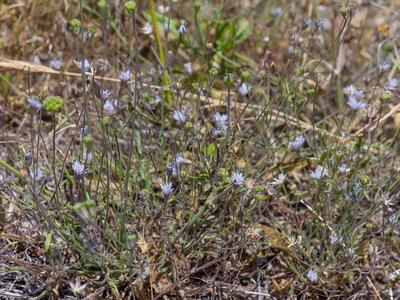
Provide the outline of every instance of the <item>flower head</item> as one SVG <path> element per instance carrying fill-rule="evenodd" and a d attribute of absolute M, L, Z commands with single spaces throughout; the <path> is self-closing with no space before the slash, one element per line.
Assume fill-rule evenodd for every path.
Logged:
<path fill-rule="evenodd" d="M 251 88 L 247 83 L 242 83 L 239 88 L 238 91 L 241 96 L 245 96 L 250 92 Z"/>
<path fill-rule="evenodd" d="M 178 30 L 178 33 L 182 34 L 187 32 L 187 30 L 185 26 L 185 22 L 183 21 L 181 21 L 181 24 Z"/>
<path fill-rule="evenodd" d="M 226 131 L 227 127 L 227 123 L 228 117 L 226 114 L 222 114 L 218 112 L 217 112 L 213 114 L 213 119 L 217 128 L 222 131 Z"/>
<path fill-rule="evenodd" d="M 60 60 L 54 59 L 50 61 L 50 67 L 56 70 L 60 70 L 62 66 L 63 62 Z"/>
<path fill-rule="evenodd" d="M 388 79 L 387 86 L 390 88 L 395 88 L 397 87 L 399 83 L 397 79 L 395 78 L 390 78 L 392 79 Z"/>
<path fill-rule="evenodd" d="M 315 169 L 315 170 L 310 173 L 310 176 L 315 179 L 320 179 L 328 175 L 327 169 L 319 165 L 317 165 Z"/>
<path fill-rule="evenodd" d="M 357 111 L 362 109 L 366 109 L 368 108 L 368 104 L 365 103 L 357 100 L 355 96 L 351 96 L 348 98 L 347 105 L 352 109 Z"/>
<path fill-rule="evenodd" d="M 332 246 L 337 243 L 342 241 L 342 238 L 338 235 L 335 233 L 333 231 L 329 237 L 331 247 Z"/>
<path fill-rule="evenodd" d="M 186 121 L 186 111 L 183 109 L 179 110 L 175 110 L 173 114 L 173 119 L 178 122 L 181 123 L 187 122 Z"/>
<path fill-rule="evenodd" d="M 87 72 L 91 69 L 91 64 L 89 60 L 85 59 L 83 61 L 81 60 L 77 61 L 77 65 L 79 69 L 82 69 L 82 67 L 84 71 Z"/>
<path fill-rule="evenodd" d="M 188 62 L 184 64 L 184 68 L 185 70 L 188 74 L 192 74 L 193 72 L 192 63 L 190 62 Z"/>
<path fill-rule="evenodd" d="M 126 81 L 125 82 L 130 80 L 131 78 L 131 76 L 132 74 L 130 70 L 124 70 L 126 71 L 121 71 L 119 75 L 119 79 L 122 81 Z"/>
<path fill-rule="evenodd" d="M 288 145 L 290 149 L 295 151 L 300 150 L 303 146 L 305 141 L 305 137 L 302 135 L 298 136 L 294 139 L 295 140 L 290 141 Z"/>
<path fill-rule="evenodd" d="M 348 173 L 350 170 L 346 164 L 343 164 L 339 166 L 339 171 L 342 173 Z"/>
<path fill-rule="evenodd" d="M 172 183 L 170 182 L 166 182 L 168 183 L 162 183 L 160 186 L 164 196 L 166 198 L 172 193 L 174 189 Z"/>
<path fill-rule="evenodd" d="M 236 172 L 233 172 L 230 178 L 232 185 L 236 188 L 242 185 L 243 185 L 244 181 L 244 177 L 242 173 L 238 171 L 234 171 Z"/>
<path fill-rule="evenodd" d="M 143 34 L 148 35 L 150 35 L 152 32 L 152 27 L 150 23 L 146 22 L 142 28 L 141 31 L 142 29 Z"/>
<path fill-rule="evenodd" d="M 80 177 L 84 174 L 85 170 L 85 169 L 84 165 L 79 162 L 80 161 L 75 161 L 72 165 L 72 167 L 75 177 Z"/>
<path fill-rule="evenodd" d="M 315 283 L 318 279 L 318 273 L 312 269 L 309 269 L 306 274 L 306 275 L 308 279 L 311 283 Z"/>
<path fill-rule="evenodd" d="M 108 99 L 109 99 L 110 95 L 111 97 L 111 93 L 108 89 L 102 88 L 100 91 L 100 95 L 102 100 L 104 101 Z"/>
<path fill-rule="evenodd" d="M 115 113 L 117 109 L 116 108 L 117 101 L 115 99 L 114 101 L 106 100 L 106 101 L 103 106 L 104 111 L 108 114 L 113 114 Z"/>
<path fill-rule="evenodd" d="M 281 173 L 279 174 L 278 174 L 277 178 L 273 178 L 274 181 L 269 184 L 273 186 L 278 186 L 283 184 L 287 177 L 287 174 Z"/>
<path fill-rule="evenodd" d="M 40 110 L 43 106 L 41 102 L 39 100 L 32 96 L 29 96 L 27 102 L 28 100 L 29 105 L 34 109 L 36 110 Z"/>

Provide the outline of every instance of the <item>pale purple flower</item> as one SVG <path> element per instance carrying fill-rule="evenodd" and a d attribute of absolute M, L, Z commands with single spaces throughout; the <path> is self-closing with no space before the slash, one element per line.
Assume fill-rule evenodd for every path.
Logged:
<path fill-rule="evenodd" d="M 38 181 L 42 179 L 43 177 L 44 176 L 42 171 L 37 167 L 35 169 L 30 171 L 30 176 L 36 181 Z"/>
<path fill-rule="evenodd" d="M 337 243 L 342 241 L 342 238 L 338 235 L 336 233 L 332 232 L 329 237 L 330 243 L 331 247 L 332 246 Z"/>
<path fill-rule="evenodd" d="M 355 96 L 353 97 L 359 98 L 364 96 L 364 92 L 360 89 L 351 84 L 351 85 L 345 87 L 343 91 L 344 93 L 350 97 L 351 96 Z"/>
<path fill-rule="evenodd" d="M 115 99 L 114 101 L 106 100 L 106 101 L 103 106 L 104 111 L 108 114 L 113 114 L 115 113 L 117 109 L 116 108 L 117 101 Z"/>
<path fill-rule="evenodd" d="M 85 59 L 84 59 L 83 63 L 81 60 L 77 61 L 78 68 L 81 69 L 83 68 L 84 71 L 87 72 L 91 69 L 91 64 L 89 60 Z"/>
<path fill-rule="evenodd" d="M 226 114 L 222 114 L 218 112 L 217 112 L 213 114 L 213 119 L 217 128 L 223 132 L 225 132 L 227 128 L 227 125 L 228 117 Z"/>
<path fill-rule="evenodd" d="M 238 91 L 241 96 L 245 96 L 250 92 L 251 88 L 247 83 L 242 83 L 239 88 Z"/>
<path fill-rule="evenodd" d="M 299 135 L 293 140 L 288 143 L 289 149 L 296 151 L 301 149 L 303 146 L 305 142 L 305 137 L 303 135 Z"/>
<path fill-rule="evenodd" d="M 354 110 L 359 111 L 357 110 L 366 109 L 368 108 L 368 104 L 365 103 L 357 100 L 355 96 L 349 96 L 348 98 L 347 105 Z"/>
<path fill-rule="evenodd" d="M 84 165 L 79 162 L 80 161 L 75 161 L 72 165 L 72 167 L 75 177 L 79 177 L 83 175 L 85 171 L 85 169 Z"/>
<path fill-rule="evenodd" d="M 56 70 L 60 70 L 62 66 L 63 62 L 63 61 L 56 59 L 54 59 L 50 61 L 50 67 Z"/>
<path fill-rule="evenodd" d="M 243 185 L 244 181 L 244 177 L 242 173 L 238 171 L 234 172 L 233 172 L 230 178 L 230 180 L 233 186 L 236 188 L 242 185 Z"/>
<path fill-rule="evenodd" d="M 277 6 L 276 6 L 272 8 L 270 12 L 271 15 L 277 17 L 277 16 L 281 16 L 283 13 L 283 9 L 281 7 Z"/>
<path fill-rule="evenodd" d="M 143 29 L 141 29 L 144 34 L 146 35 L 150 35 L 152 32 L 152 27 L 150 23 L 146 22 L 142 28 Z"/>
<path fill-rule="evenodd" d="M 28 100 L 28 104 L 34 109 L 39 110 L 41 109 L 43 105 L 42 104 L 39 100 L 32 96 L 29 96 L 27 102 Z"/>
<path fill-rule="evenodd" d="M 172 117 L 173 117 L 174 120 L 180 123 L 182 123 L 186 122 L 186 111 L 183 109 L 179 110 L 175 110 Z"/>
<path fill-rule="evenodd" d="M 318 273 L 312 269 L 309 269 L 306 274 L 306 275 L 308 279 L 311 283 L 315 283 L 318 279 Z"/>
<path fill-rule="evenodd" d="M 192 74 L 193 72 L 192 63 L 190 62 L 188 62 L 184 64 L 184 68 L 185 70 L 188 74 Z"/>
<path fill-rule="evenodd" d="M 126 71 L 121 71 L 119 75 L 119 79 L 122 81 L 128 81 L 132 78 L 131 77 L 132 74 L 130 70 L 124 70 Z"/>
<path fill-rule="evenodd" d="M 153 99 L 153 104 L 156 105 L 160 103 L 161 103 L 162 99 L 162 96 L 158 95 Z"/>
<path fill-rule="evenodd" d="M 387 86 L 390 88 L 395 88 L 397 87 L 399 83 L 397 79 L 395 78 L 390 78 L 392 79 L 388 79 Z"/>
<path fill-rule="evenodd" d="M 0 186 L 4 184 L 4 176 L 0 174 Z"/>
<path fill-rule="evenodd" d="M 269 183 L 270 186 L 278 186 L 283 184 L 287 177 L 287 175 L 283 173 L 281 173 L 275 178 L 273 178 L 273 182 Z"/>
<path fill-rule="evenodd" d="M 162 191 L 165 198 L 169 196 L 173 191 L 174 190 L 173 186 L 171 182 L 166 182 L 168 183 L 162 183 L 160 186 Z"/>
<path fill-rule="evenodd" d="M 349 169 L 346 164 L 343 164 L 339 166 L 339 171 L 342 173 L 348 173 L 350 171 L 350 167 Z"/>
<path fill-rule="evenodd" d="M 315 170 L 310 173 L 310 176 L 315 179 L 320 179 L 328 175 L 327 169 L 319 165 L 317 165 L 315 169 Z"/>
<path fill-rule="evenodd" d="M 379 65 L 380 70 L 383 72 L 387 72 L 392 66 L 390 62 L 386 61 L 385 61 Z"/>
<path fill-rule="evenodd" d="M 111 97 L 111 93 L 108 89 L 102 88 L 100 91 L 100 95 L 102 100 L 104 101 L 108 99 L 109 99 L 110 95 Z"/>
<path fill-rule="evenodd" d="M 187 32 L 187 30 L 185 26 L 185 22 L 183 21 L 181 21 L 181 24 L 178 30 L 178 33 L 182 34 Z"/>

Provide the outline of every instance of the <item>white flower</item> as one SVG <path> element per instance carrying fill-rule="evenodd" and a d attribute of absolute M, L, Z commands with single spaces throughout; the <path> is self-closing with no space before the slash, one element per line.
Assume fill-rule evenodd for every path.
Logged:
<path fill-rule="evenodd" d="M 242 173 L 238 171 L 234 172 L 233 172 L 230 178 L 231 182 L 234 187 L 238 187 L 242 185 L 243 185 L 244 181 L 244 177 Z"/>
<path fill-rule="evenodd" d="M 84 174 L 85 170 L 85 169 L 84 165 L 79 162 L 80 161 L 76 161 L 72 164 L 72 168 L 75 176 L 78 177 L 82 176 Z"/>
<path fill-rule="evenodd" d="M 357 100 L 355 96 L 351 96 L 348 98 L 347 105 L 352 109 L 357 111 L 362 109 L 366 109 L 368 108 L 368 104 L 365 103 Z"/>
<path fill-rule="evenodd" d="M 108 89 L 102 88 L 100 91 L 101 99 L 104 101 L 108 99 L 111 95 L 111 93 Z"/>
<path fill-rule="evenodd" d="M 315 169 L 315 170 L 310 173 L 310 176 L 315 179 L 320 179 L 328 175 L 327 169 L 319 165 L 317 165 Z"/>
<path fill-rule="evenodd" d="M 82 69 L 82 67 L 84 71 L 87 72 L 89 71 L 91 67 L 91 63 L 88 61 L 90 60 L 84 59 L 83 63 L 81 60 L 77 61 L 77 65 L 79 69 Z"/>
<path fill-rule="evenodd" d="M 179 110 L 175 110 L 173 114 L 173 119 L 178 122 L 181 123 L 187 122 L 186 121 L 186 111 L 183 109 Z"/>
<path fill-rule="evenodd" d="M 183 22 L 181 22 L 181 24 L 178 30 L 178 33 L 182 34 L 187 32 L 187 30 L 185 26 L 185 23 Z"/>
<path fill-rule="evenodd" d="M 306 275 L 308 279 L 311 283 L 315 283 L 318 279 L 318 273 L 312 269 L 310 269 L 308 270 Z"/>
<path fill-rule="evenodd" d="M 117 108 L 116 110 L 116 105 L 117 101 L 115 99 L 114 101 L 106 100 L 106 101 L 103 106 L 104 111 L 108 114 L 112 114 L 116 112 Z"/>
<path fill-rule="evenodd" d="M 188 62 L 184 64 L 184 68 L 185 70 L 188 74 L 192 74 L 193 73 L 192 64 L 191 62 Z"/>
<path fill-rule="evenodd" d="M 278 186 L 283 184 L 287 177 L 287 175 L 282 173 L 278 174 L 277 178 L 273 178 L 274 181 L 270 183 L 269 184 L 269 185 L 274 186 Z"/>
<path fill-rule="evenodd" d="M 385 61 L 379 65 L 380 70 L 383 72 L 385 72 L 389 70 L 392 66 L 390 62 L 386 61 Z"/>
<path fill-rule="evenodd" d="M 4 184 L 4 176 L 0 174 L 0 186 Z"/>
<path fill-rule="evenodd" d="M 250 92 L 251 88 L 248 84 L 244 83 L 242 83 L 239 88 L 238 91 L 241 96 L 245 96 Z"/>
<path fill-rule="evenodd" d="M 33 96 L 29 96 L 27 101 L 28 101 L 29 104 L 33 109 L 40 110 L 42 107 L 43 106 L 41 102 L 34 97 Z"/>
<path fill-rule="evenodd" d="M 172 183 L 170 182 L 166 182 L 168 183 L 162 183 L 160 186 L 162 190 L 164 197 L 168 197 L 170 193 L 172 193 L 174 189 Z"/>
<path fill-rule="evenodd" d="M 150 23 L 146 22 L 142 28 L 143 29 L 141 29 L 144 34 L 146 35 L 150 35 L 152 32 L 152 27 Z"/>
<path fill-rule="evenodd" d="M 61 69 L 61 67 L 63 63 L 61 60 L 54 59 L 50 61 L 50 67 L 57 70 Z"/>
<path fill-rule="evenodd" d="M 339 171 L 342 173 L 348 173 L 351 169 L 347 167 L 347 165 L 345 164 L 343 164 L 339 166 Z"/>
<path fill-rule="evenodd" d="M 289 145 L 289 149 L 296 151 L 301 149 L 304 144 L 305 140 L 305 137 L 302 135 L 298 136 L 294 139 L 295 140 L 289 142 L 288 147 Z"/>
<path fill-rule="evenodd" d="M 176 176 L 178 173 L 179 166 L 182 164 L 190 164 L 191 162 L 191 160 L 184 158 L 180 153 L 176 153 L 176 154 L 172 161 L 168 163 L 166 168 L 169 173 L 173 176 Z"/>
<path fill-rule="evenodd" d="M 132 78 L 131 77 L 132 74 L 130 70 L 125 70 L 127 71 L 121 71 L 119 75 L 119 79 L 122 81 L 128 81 Z"/>

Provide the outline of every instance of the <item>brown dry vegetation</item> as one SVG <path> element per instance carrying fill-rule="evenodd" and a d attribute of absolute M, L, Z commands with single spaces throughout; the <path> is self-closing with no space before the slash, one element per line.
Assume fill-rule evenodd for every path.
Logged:
<path fill-rule="evenodd" d="M 126 13 L 123 1 L 106 1 L 107 9 L 101 9 L 96 1 L 2 0 L 0 4 L 0 191 L 0 299 L 396 299 L 400 298 L 399 197 L 399 140 L 400 118 L 399 86 L 388 85 L 391 79 L 400 80 L 400 1 L 305 1 L 202 1 L 197 15 L 194 1 L 155 1 L 169 7 L 170 32 L 162 32 L 160 39 L 166 59 L 163 68 L 155 36 L 142 33 L 149 19 L 149 1 L 138 1 L 135 18 Z M 54 114 L 43 109 L 39 112 L 28 106 L 27 98 L 32 95 L 41 101 L 52 95 L 64 98 L 63 112 Z M 356 111 L 349 108 L 344 88 L 352 84 L 364 91 L 363 100 L 369 108 Z M 216 138 L 214 112 L 229 113 L 231 126 L 226 135 Z M 116 112 L 106 117 L 100 91 L 106 87 L 119 100 Z M 186 158 L 177 174 L 169 174 L 165 167 L 176 159 L 177 152 Z M 237 169 L 245 175 L 247 181 L 238 188 L 231 187 L 230 176 Z M 85 163 L 86 173 L 81 179 L 74 175 L 72 163 L 78 160 Z M 89 73 L 82 73 L 75 63 L 83 57 L 89 59 L 93 67 Z M 175 109 L 187 109 L 187 121 L 182 125 L 172 118 Z M 300 135 L 305 136 L 305 144 L 299 152 L 289 148 L 290 142 Z M 172 181 L 174 191 L 170 197 L 162 197 L 160 183 Z M 328 175 L 316 181 L 310 175 L 319 164 L 328 170 Z M 124 83 L 118 79 L 119 71 L 132 70 L 134 80 Z M 71 23 L 72 18 L 82 19 L 81 33 L 75 35 Z M 245 82 L 253 88 L 248 95 L 240 95 L 238 87 Z M 180 36 L 176 30 L 183 18 L 189 31 Z M 62 70 L 55 70 L 50 64 L 55 59 L 63 60 Z M 43 176 L 40 180 L 33 180 L 32 171 L 39 166 Z M 84 43 L 81 36 L 95 27 L 96 33 Z M 83 138 L 78 130 L 88 125 L 90 138 Z M 234 74 L 233 87 L 225 80 L 227 72 Z M 188 75 L 183 64 L 192 62 L 193 73 Z M 275 180 L 281 172 L 287 175 L 282 183 Z M 318 274 L 316 281 L 309 278 L 310 269 Z M 163 96 L 162 104 L 153 103 L 156 96 Z M 339 171 L 343 163 L 349 168 L 348 172 Z M 86 158 L 89 151 L 94 156 L 91 162 Z M 334 235 L 341 238 L 332 244 Z"/>

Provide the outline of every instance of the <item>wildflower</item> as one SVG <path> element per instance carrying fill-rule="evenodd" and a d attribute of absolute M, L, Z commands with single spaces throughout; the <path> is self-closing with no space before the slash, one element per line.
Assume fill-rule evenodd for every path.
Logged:
<path fill-rule="evenodd" d="M 357 111 L 362 109 L 366 109 L 368 108 L 368 104 L 365 103 L 357 100 L 356 97 L 352 96 L 351 95 L 348 99 L 347 104 L 350 108 Z"/>
<path fill-rule="evenodd" d="M 163 14 L 165 14 L 169 12 L 170 8 L 169 6 L 159 5 L 157 8 L 158 13 Z"/>
<path fill-rule="evenodd" d="M 78 135 L 85 136 L 89 133 L 89 127 L 85 125 L 86 126 L 81 127 L 77 133 Z"/>
<path fill-rule="evenodd" d="M 30 176 L 36 181 L 38 181 L 42 179 L 43 177 L 43 172 L 37 167 L 36 166 L 35 170 L 31 170 L 30 172 Z"/>
<path fill-rule="evenodd" d="M 387 84 L 388 88 L 395 88 L 397 87 L 399 83 L 397 79 L 395 78 L 391 78 L 390 80 L 389 78 Z"/>
<path fill-rule="evenodd" d="M 40 110 L 43 106 L 41 102 L 34 97 L 33 96 L 29 96 L 27 102 L 28 100 L 29 105 L 34 109 L 36 110 Z"/>
<path fill-rule="evenodd" d="M 236 188 L 242 185 L 243 185 L 244 181 L 244 177 L 242 173 L 238 171 L 234 172 L 233 172 L 230 178 L 232 185 Z"/>
<path fill-rule="evenodd" d="M 152 32 L 152 27 L 150 23 L 146 22 L 142 28 L 141 31 L 142 29 L 143 34 L 148 35 L 150 35 Z"/>
<path fill-rule="evenodd" d="M 72 167 L 75 177 L 80 177 L 84 174 L 85 170 L 85 169 L 84 165 L 79 162 L 80 161 L 75 161 L 72 165 Z"/>
<path fill-rule="evenodd" d="M 184 68 L 185 70 L 188 74 L 192 74 L 193 73 L 192 64 L 191 62 L 188 62 L 184 64 Z"/>
<path fill-rule="evenodd" d="M 272 8 L 270 12 L 271 15 L 275 17 L 281 16 L 283 13 L 283 9 L 281 8 L 282 7 L 276 6 Z"/>
<path fill-rule="evenodd" d="M 106 100 L 106 101 L 103 106 L 104 111 L 109 114 L 112 114 L 116 112 L 116 105 L 117 101 L 115 99 L 114 101 Z"/>
<path fill-rule="evenodd" d="M 248 84 L 244 83 L 242 83 L 239 88 L 238 91 L 241 96 L 245 96 L 250 92 L 251 88 Z"/>
<path fill-rule="evenodd" d="M 348 165 L 344 164 L 341 164 L 343 165 L 339 166 L 339 171 L 342 173 L 348 173 L 351 169 L 346 166 Z"/>
<path fill-rule="evenodd" d="M 305 137 L 302 135 L 298 136 L 294 139 L 295 140 L 289 142 L 289 149 L 296 151 L 301 149 L 303 146 L 305 141 Z"/>
<path fill-rule="evenodd" d="M 63 62 L 61 60 L 53 59 L 55 60 L 51 60 L 50 63 L 50 67 L 57 70 L 60 70 L 62 66 Z"/>
<path fill-rule="evenodd" d="M 168 163 L 166 168 L 168 173 L 172 175 L 172 176 L 176 176 L 178 174 L 179 166 L 182 164 L 190 164 L 191 162 L 190 160 L 183 157 L 180 153 L 176 153 L 175 157 L 174 158 L 171 162 Z"/>
<path fill-rule="evenodd" d="M 318 279 L 318 273 L 312 269 L 310 269 L 308 270 L 306 275 L 308 279 L 311 283 L 315 283 Z"/>
<path fill-rule="evenodd" d="M 186 121 L 186 111 L 183 109 L 179 110 L 175 110 L 173 114 L 173 119 L 178 122 L 181 123 L 187 122 Z"/>
<path fill-rule="evenodd" d="M 0 188 L 4 183 L 4 176 L 0 174 Z"/>
<path fill-rule="evenodd" d="M 166 198 L 172 193 L 174 189 L 172 183 L 170 182 L 166 182 L 168 183 L 162 183 L 160 186 L 164 196 Z"/>
<path fill-rule="evenodd" d="M 82 69 L 82 67 L 84 71 L 87 72 L 91 69 L 91 62 L 90 64 L 89 60 L 85 59 L 83 61 L 79 60 L 78 62 L 77 60 L 77 65 L 79 69 Z"/>
<path fill-rule="evenodd" d="M 315 179 L 320 179 L 328 175 L 327 172 L 327 170 L 323 167 L 319 165 L 317 165 L 315 169 L 315 170 L 310 173 L 310 176 Z"/>
<path fill-rule="evenodd" d="M 390 62 L 386 61 L 385 61 L 379 65 L 379 69 L 383 72 L 387 72 L 392 66 Z"/>
<path fill-rule="evenodd" d="M 278 186 L 283 184 L 287 177 L 287 175 L 282 173 L 278 174 L 277 178 L 273 178 L 274 181 L 268 184 L 274 186 Z"/>
<path fill-rule="evenodd" d="M 93 153 L 91 152 L 87 152 L 86 155 L 86 159 L 89 163 L 90 162 L 93 160 Z"/>
<path fill-rule="evenodd" d="M 131 77 L 132 74 L 130 70 L 125 70 L 127 71 L 121 71 L 119 75 L 119 79 L 122 81 L 128 81 L 132 78 Z"/>
<path fill-rule="evenodd" d="M 178 33 L 182 34 L 187 32 L 187 30 L 185 26 L 185 22 L 183 21 L 181 21 L 181 24 L 178 30 Z"/>
<path fill-rule="evenodd" d="M 162 96 L 158 95 L 153 99 L 153 104 L 156 105 L 160 103 L 161 103 L 162 99 Z"/>
<path fill-rule="evenodd" d="M 227 123 L 228 117 L 226 114 L 222 114 L 218 112 L 217 112 L 213 114 L 213 119 L 217 128 L 222 132 L 225 132 L 227 128 Z"/>
<path fill-rule="evenodd" d="M 100 91 L 100 95 L 102 100 L 104 101 L 108 99 L 111 95 L 111 93 L 108 89 L 102 88 Z"/>
<path fill-rule="evenodd" d="M 332 232 L 329 237 L 330 243 L 331 247 L 332 246 L 338 242 L 341 242 L 342 238 L 338 235 L 336 233 Z"/>
<path fill-rule="evenodd" d="M 169 174 L 173 176 L 176 176 L 178 174 L 178 170 L 179 166 L 174 162 L 172 161 L 167 164 L 166 169 Z"/>

